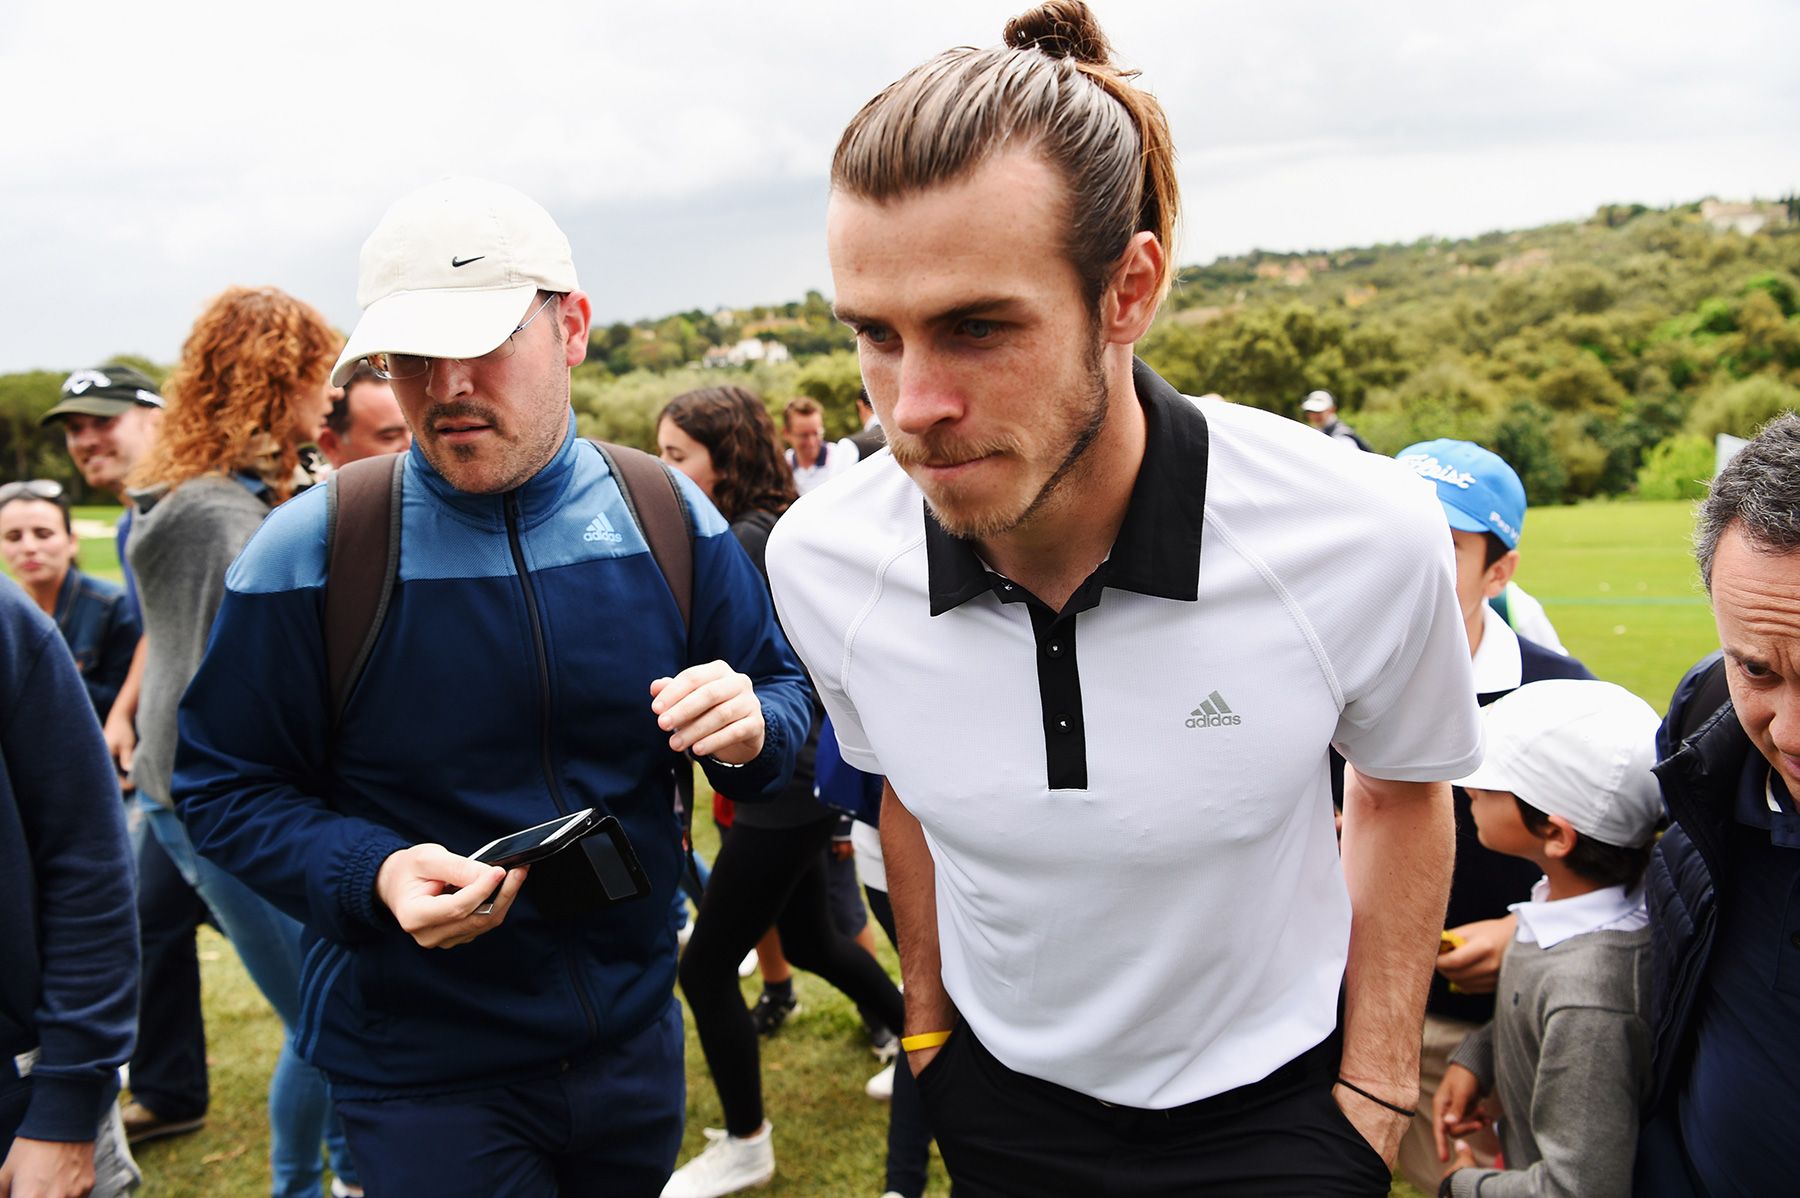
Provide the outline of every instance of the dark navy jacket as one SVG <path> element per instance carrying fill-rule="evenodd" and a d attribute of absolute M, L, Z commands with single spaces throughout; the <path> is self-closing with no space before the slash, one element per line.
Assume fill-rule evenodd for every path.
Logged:
<path fill-rule="evenodd" d="M 1652 936 L 1652 1095 L 1638 1149 L 1634 1193 L 1646 1195 L 1690 1195 L 1702 1192 L 1680 1132 L 1681 1096 L 1697 1063 L 1695 1052 L 1709 989 L 1707 979 L 1724 966 L 1713 958 L 1728 919 L 1744 919 L 1721 904 L 1721 888 L 1732 887 L 1733 842 L 1748 832 L 1737 823 L 1740 790 L 1767 774 L 1758 751 L 1741 726 L 1729 701 L 1708 712 L 1722 692 L 1715 669 L 1721 656 L 1717 652 L 1694 667 L 1678 686 L 1659 736 L 1657 773 L 1672 824 L 1657 845 L 1645 875 Z M 1756 1193 L 1789 1192 L 1793 1186 L 1787 1145 L 1771 1142 L 1761 1159 L 1733 1161 L 1738 1180 L 1761 1175 Z M 1716 1059 L 1708 1064 L 1718 1077 L 1744 1074 L 1743 1084 L 1752 1086 L 1750 1064 Z M 1756 971 L 1770 963 L 1735 959 L 1730 963 Z M 1792 1037 L 1792 1027 L 1770 1027 L 1770 1035 Z"/>
<path fill-rule="evenodd" d="M 141 631 L 140 623 L 123 586 L 69 569 L 56 601 L 54 619 L 74 658 L 86 690 L 100 720 L 105 719 L 127 675 Z"/>
<path fill-rule="evenodd" d="M 1732 819 L 1732 802 L 1746 758 L 1755 750 L 1728 704 L 1704 719 L 1685 741 L 1674 734 L 1691 715 L 1686 711 L 1707 672 L 1720 656 L 1716 653 L 1692 668 L 1676 689 L 1658 739 L 1658 777 L 1672 824 L 1660 839 L 1646 872 L 1646 899 L 1652 919 L 1652 992 L 1653 1076 L 1652 1109 L 1675 1100 L 1681 1063 L 1693 1028 L 1699 985 L 1718 926 L 1714 879 L 1725 858 L 1724 840 Z"/>
<path fill-rule="evenodd" d="M 198 850 L 305 924 L 297 1048 L 349 1095 L 457 1086 L 532 1074 L 639 1032 L 668 1010 L 675 976 L 675 933 L 668 915 L 680 859 L 666 738 L 650 709 L 650 681 L 719 658 L 753 678 L 768 728 L 764 753 L 741 769 L 705 765 L 712 783 L 752 802 L 785 783 L 810 722 L 810 698 L 799 666 L 776 627 L 763 581 L 708 500 L 681 478 L 695 526 L 692 629 L 685 634 L 675 602 L 597 449 L 573 437 L 539 474 L 505 496 L 458 493 L 414 449 L 406 458 L 399 577 L 378 639 L 333 735 L 320 628 L 326 545 L 326 489 L 311 489 L 273 512 L 232 568 L 206 657 L 183 702 L 173 794 Z M 502 927 L 454 950 L 425 950 L 404 934 L 373 895 L 375 872 L 392 851 L 430 841 L 467 854 L 495 837 L 592 805 L 619 817 L 655 892 L 573 924 L 539 909 L 529 879 Z"/>
<path fill-rule="evenodd" d="M 93 709 L 52 622 L 9 580 L 0 580 L 0 1088 L 15 1084 L 15 1058 L 36 1048 L 41 1054 L 29 1073 L 30 1098 L 18 1136 L 62 1142 L 92 1140 L 117 1090 L 117 1068 L 131 1056 L 136 1030 L 138 950 L 131 866 L 116 778 Z M 0 1155 L 15 1129 L 0 1127 Z"/>

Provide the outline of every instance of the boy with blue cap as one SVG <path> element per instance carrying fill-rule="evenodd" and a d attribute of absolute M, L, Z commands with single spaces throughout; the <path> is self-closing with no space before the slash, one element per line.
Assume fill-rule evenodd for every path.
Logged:
<path fill-rule="evenodd" d="M 1593 678 L 1578 660 L 1553 651 L 1517 634 L 1488 602 L 1504 591 L 1518 565 L 1520 540 L 1527 506 L 1523 484 L 1509 465 L 1495 453 L 1468 441 L 1441 439 L 1412 445 L 1396 457 L 1435 487 L 1455 550 L 1457 601 L 1462 612 L 1470 646 L 1477 701 L 1484 706 L 1525 685 L 1550 678 Z M 1489 850 L 1479 840 L 1466 790 L 1455 788 L 1456 855 L 1443 944 L 1428 1000 L 1421 1063 L 1420 1111 L 1401 1146 L 1399 1172 L 1423 1192 L 1434 1192 L 1442 1172 L 1428 1110 L 1450 1055 L 1468 1034 L 1494 1017 L 1493 997 L 1502 959 L 1517 927 L 1508 905 L 1525 900 L 1540 873 L 1529 863 Z M 1496 1143 L 1489 1136 L 1473 1135 L 1470 1142 L 1478 1163 L 1491 1164 Z"/>
<path fill-rule="evenodd" d="M 1482 766 L 1461 782 L 1471 796 L 1481 843 L 1543 871 L 1527 902 L 1513 904 L 1518 928 L 1502 967 L 1496 1016 L 1459 1046 L 1432 1103 L 1439 1158 L 1449 1162 L 1439 1194 L 1504 1198 L 1557 1194 L 1623 1198 L 1630 1192 L 1636 1133 L 1650 1078 L 1649 933 L 1642 878 L 1663 804 L 1652 768 L 1660 716 L 1642 700 L 1612 683 L 1552 679 L 1521 687 L 1483 710 L 1487 749 Z M 1483 1093 L 1495 1096 L 1504 1112 L 1505 1171 L 1479 1168 L 1464 1142 L 1452 1139 L 1484 1125 L 1475 1105 Z"/>

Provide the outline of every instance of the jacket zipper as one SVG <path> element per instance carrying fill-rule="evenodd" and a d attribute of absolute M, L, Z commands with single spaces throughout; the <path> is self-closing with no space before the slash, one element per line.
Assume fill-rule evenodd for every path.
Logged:
<path fill-rule="evenodd" d="M 550 677 L 545 636 L 534 590 L 523 554 L 520 534 L 521 516 L 517 491 L 505 495 L 504 510 L 510 551 L 523 595 L 531 631 L 540 692 L 540 763 L 545 782 L 559 814 L 570 814 L 554 765 L 552 749 Z M 565 962 L 591 1037 L 598 1036 L 598 1023 L 574 957 L 565 947 Z"/>

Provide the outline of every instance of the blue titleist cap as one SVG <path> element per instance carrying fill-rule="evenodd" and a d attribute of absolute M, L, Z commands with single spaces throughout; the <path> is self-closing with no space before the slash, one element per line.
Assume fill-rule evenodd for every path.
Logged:
<path fill-rule="evenodd" d="M 1436 485 L 1439 498 L 1452 529 L 1473 533 L 1492 532 L 1511 549 L 1518 545 L 1527 506 L 1524 488 L 1516 472 L 1498 455 L 1469 441 L 1441 439 L 1411 445 L 1396 455 L 1396 459 Z"/>

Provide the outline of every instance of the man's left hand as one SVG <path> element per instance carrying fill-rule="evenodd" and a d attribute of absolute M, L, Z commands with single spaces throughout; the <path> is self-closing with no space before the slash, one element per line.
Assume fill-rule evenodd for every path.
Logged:
<path fill-rule="evenodd" d="M 1348 1120 L 1391 1168 L 1396 1160 L 1400 1144 L 1411 1122 L 1407 1116 L 1389 1110 L 1342 1085 L 1333 1087 L 1333 1096 Z M 1376 1093 L 1375 1087 L 1358 1080 L 1358 1084 Z"/>
<path fill-rule="evenodd" d="M 687 668 L 673 678 L 658 678 L 651 683 L 652 707 L 661 728 L 670 734 L 669 747 L 676 752 L 690 751 L 697 757 L 709 757 L 730 765 L 748 764 L 763 751 L 765 728 L 761 705 L 755 694 L 752 679 L 719 660 Z"/>
<path fill-rule="evenodd" d="M 96 1181 L 93 1142 L 54 1142 L 17 1138 L 0 1167 L 0 1198 L 88 1198 Z"/>

